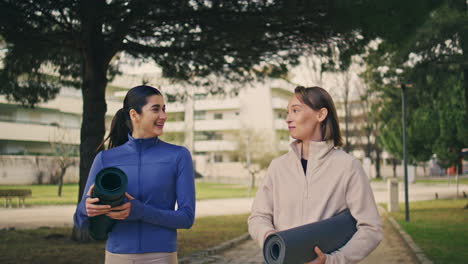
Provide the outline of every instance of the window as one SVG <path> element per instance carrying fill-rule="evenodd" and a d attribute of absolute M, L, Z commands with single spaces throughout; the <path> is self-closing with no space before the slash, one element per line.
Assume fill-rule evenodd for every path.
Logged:
<path fill-rule="evenodd" d="M 184 121 L 185 117 L 185 113 L 183 112 L 170 112 L 172 113 L 167 113 L 167 119 L 169 122 L 174 121 L 172 122 L 180 121 Z"/>
<path fill-rule="evenodd" d="M 276 114 L 276 118 L 279 119 L 286 119 L 287 117 L 287 111 L 277 111 Z"/>
<path fill-rule="evenodd" d="M 237 154 L 234 153 L 230 155 L 230 161 L 233 162 L 239 162 L 240 160 L 240 158 L 238 154 Z"/>
<path fill-rule="evenodd" d="M 215 113 L 214 115 L 214 119 L 216 120 L 220 120 L 223 119 L 223 113 Z"/>
<path fill-rule="evenodd" d="M 223 134 L 218 132 L 206 131 L 195 131 L 194 135 L 194 139 L 197 140 L 222 140 L 223 138 Z"/>
<path fill-rule="evenodd" d="M 197 93 L 195 94 L 194 95 L 194 99 L 197 100 L 202 100 L 206 98 L 207 96 L 207 94 L 205 93 Z"/>
<path fill-rule="evenodd" d="M 214 157 L 214 161 L 215 163 L 219 163 L 223 162 L 223 157 L 222 153 L 215 153 Z"/>
<path fill-rule="evenodd" d="M 195 111 L 194 114 L 194 119 L 197 120 L 205 120 L 206 118 L 206 111 Z"/>

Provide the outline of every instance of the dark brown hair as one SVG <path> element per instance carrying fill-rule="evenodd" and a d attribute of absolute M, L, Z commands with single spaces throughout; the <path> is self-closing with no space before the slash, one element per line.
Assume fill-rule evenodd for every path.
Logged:
<path fill-rule="evenodd" d="M 321 126 L 322 140 L 328 141 L 329 140 L 334 140 L 334 146 L 338 147 L 343 145 L 343 141 L 340 132 L 336 109 L 333 101 L 329 93 L 324 89 L 320 87 L 310 87 L 306 88 L 301 86 L 295 87 L 295 93 L 299 100 L 307 105 L 314 110 L 318 111 L 323 108 L 327 109 L 328 113 L 325 119 L 321 122 Z"/>
<path fill-rule="evenodd" d="M 110 131 L 108 137 L 101 143 L 100 148 L 104 145 L 107 140 L 109 141 L 108 145 L 108 149 L 116 147 L 123 144 L 128 141 L 128 135 L 132 130 L 132 124 L 130 119 L 129 112 L 133 108 L 137 113 L 141 114 L 141 110 L 143 106 L 147 104 L 147 97 L 154 95 L 162 95 L 160 91 L 153 87 L 145 85 L 141 85 L 131 88 L 127 93 L 124 100 L 123 104 L 123 108 L 119 109 L 116 113 L 112 121 Z"/>

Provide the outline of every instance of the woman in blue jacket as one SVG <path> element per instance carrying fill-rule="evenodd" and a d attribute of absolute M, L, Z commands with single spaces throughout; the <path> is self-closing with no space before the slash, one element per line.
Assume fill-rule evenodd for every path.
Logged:
<path fill-rule="evenodd" d="M 168 263 L 177 263 L 177 229 L 183 228 L 187 229 L 191 227 L 194 221 L 195 204 L 194 174 L 191 156 L 187 148 L 166 143 L 158 138 L 163 132 L 163 128 L 167 118 L 163 96 L 156 88 L 143 85 L 130 89 L 124 99 L 123 108 L 118 110 L 112 122 L 110 133 L 105 141 L 109 141 L 107 150 L 99 152 L 95 158 L 89 175 L 83 197 L 76 210 L 74 217 L 75 225 L 79 228 L 88 228 L 90 217 L 104 214 L 117 221 L 108 237 L 106 248 L 105 263 Z M 100 170 L 108 167 L 117 167 L 128 175 L 128 184 L 126 196 L 129 201 L 120 206 L 112 208 L 107 205 L 94 204 L 100 199 L 90 197 L 96 175 Z M 174 209 L 177 201 L 177 210 Z"/>

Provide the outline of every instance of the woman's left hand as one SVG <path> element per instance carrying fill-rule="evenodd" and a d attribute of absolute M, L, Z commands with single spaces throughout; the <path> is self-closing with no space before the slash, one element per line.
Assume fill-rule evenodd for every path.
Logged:
<path fill-rule="evenodd" d="M 136 199 L 127 193 L 125 193 L 126 197 L 128 198 L 129 202 L 126 203 L 119 206 L 113 207 L 111 208 L 111 212 L 105 214 L 112 219 L 120 220 L 124 220 L 125 219 L 129 216 L 131 209 L 131 205 L 130 201 L 134 199 Z"/>
<path fill-rule="evenodd" d="M 314 249 L 314 250 L 317 255 L 317 258 L 316 258 L 312 261 L 304 264 L 325 264 L 326 260 L 326 255 L 316 246 Z"/>

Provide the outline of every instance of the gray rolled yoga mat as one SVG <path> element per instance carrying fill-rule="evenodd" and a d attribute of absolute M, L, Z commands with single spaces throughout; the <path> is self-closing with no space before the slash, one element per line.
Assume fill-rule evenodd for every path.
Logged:
<path fill-rule="evenodd" d="M 125 197 L 125 193 L 127 189 L 128 179 L 126 174 L 118 168 L 110 167 L 101 170 L 96 176 L 93 190 L 91 196 L 93 198 L 99 198 L 99 202 L 96 204 L 110 205 L 113 207 L 123 204 Z M 115 224 L 115 220 L 105 215 L 98 215 L 90 218 L 89 232 L 92 238 L 96 240 L 106 240 L 108 234 L 112 229 L 113 225 Z"/>
<path fill-rule="evenodd" d="M 268 264 L 302 264 L 311 261 L 317 257 L 314 249 L 316 245 L 325 253 L 332 253 L 346 244 L 351 238 L 357 230 L 356 225 L 356 221 L 352 216 L 348 209 L 330 218 L 324 220 L 282 231 L 268 236 L 264 243 L 263 252 L 265 260 Z"/>

